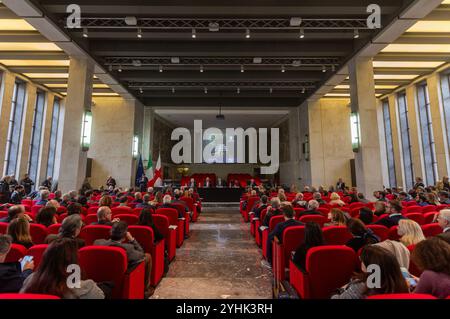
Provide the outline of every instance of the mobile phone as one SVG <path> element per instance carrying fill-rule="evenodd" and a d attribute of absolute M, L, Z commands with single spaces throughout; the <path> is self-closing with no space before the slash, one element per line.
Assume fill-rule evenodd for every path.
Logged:
<path fill-rule="evenodd" d="M 33 256 L 27 255 L 28 256 L 24 256 L 20 263 L 21 263 L 21 267 L 22 271 L 23 271 L 26 264 L 27 263 L 32 261 L 33 260 Z"/>
<path fill-rule="evenodd" d="M 403 276 L 410 286 L 413 287 L 417 286 L 417 282 L 414 278 L 409 272 L 406 268 L 402 267 L 401 266 L 401 271 Z"/>

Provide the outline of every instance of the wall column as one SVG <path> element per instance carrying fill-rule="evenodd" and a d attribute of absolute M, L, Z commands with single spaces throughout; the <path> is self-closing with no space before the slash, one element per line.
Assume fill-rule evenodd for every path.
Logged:
<path fill-rule="evenodd" d="M 68 84 L 66 101 L 62 107 L 60 115 L 61 119 L 60 138 L 59 143 L 61 143 L 60 152 L 57 156 L 59 159 L 56 164 L 55 171 L 57 172 L 58 188 L 64 192 L 72 190 L 78 190 L 81 186 L 85 176 L 87 159 L 87 153 L 82 151 L 81 144 L 82 122 L 85 109 L 90 110 L 92 101 L 92 90 L 94 66 L 91 62 L 85 59 L 72 58 L 70 62 Z"/>
<path fill-rule="evenodd" d="M 372 198 L 373 191 L 382 189 L 383 185 L 381 161 L 380 140 L 379 142 L 377 111 L 376 108 L 377 105 L 375 93 L 374 77 L 372 59 L 363 57 L 354 59 L 349 63 L 351 102 L 351 111 L 359 114 L 360 130 L 360 145 L 359 152 L 355 153 L 355 166 L 357 187 L 359 191 L 364 193 L 368 198 Z"/>

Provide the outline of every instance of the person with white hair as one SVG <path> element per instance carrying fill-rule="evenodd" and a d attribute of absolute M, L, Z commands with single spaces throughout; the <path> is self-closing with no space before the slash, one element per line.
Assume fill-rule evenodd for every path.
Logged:
<path fill-rule="evenodd" d="M 36 205 L 40 205 L 45 206 L 47 204 L 50 193 L 49 190 L 45 189 L 40 192 L 40 199 L 36 204 Z"/>
<path fill-rule="evenodd" d="M 443 233 L 450 233 L 450 209 L 442 209 L 439 213 L 436 218 L 436 220 L 440 226 L 443 230 Z"/>
<path fill-rule="evenodd" d="M 299 218 L 306 215 L 321 215 L 321 214 L 317 209 L 319 208 L 320 204 L 315 200 L 310 200 L 308 203 L 307 210 L 304 211 L 298 214 L 298 218 Z"/>
<path fill-rule="evenodd" d="M 278 197 L 274 197 L 272 198 L 271 199 L 270 204 L 267 208 L 267 212 L 263 221 L 262 226 L 264 226 L 268 227 L 269 225 L 270 219 L 274 216 L 283 214 L 282 213 L 280 206 L 281 206 L 281 202 L 279 198 Z"/>

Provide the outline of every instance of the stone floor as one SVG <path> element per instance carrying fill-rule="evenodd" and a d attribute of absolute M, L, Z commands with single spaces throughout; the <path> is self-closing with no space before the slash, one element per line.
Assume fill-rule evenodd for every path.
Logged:
<path fill-rule="evenodd" d="M 177 249 L 175 260 L 170 265 L 170 269 L 166 277 L 162 279 L 152 298 L 200 299 L 207 298 L 219 299 L 224 298 L 271 298 L 272 294 L 271 283 L 271 274 L 260 265 L 261 257 L 260 251 L 249 232 L 249 225 L 242 222 L 241 216 L 236 209 L 212 207 L 202 213 L 197 223 L 191 223 L 190 238 L 186 240 L 181 248 Z"/>

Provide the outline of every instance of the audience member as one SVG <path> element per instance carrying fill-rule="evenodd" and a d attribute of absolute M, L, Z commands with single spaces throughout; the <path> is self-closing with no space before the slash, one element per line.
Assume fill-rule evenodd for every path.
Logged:
<path fill-rule="evenodd" d="M 7 232 L 11 237 L 14 244 L 19 244 L 29 249 L 33 244 L 32 239 L 30 233 L 30 225 L 28 219 L 22 215 L 12 220 L 8 225 Z"/>
<path fill-rule="evenodd" d="M 305 226 L 305 232 L 304 239 L 303 243 L 298 246 L 292 259 L 298 268 L 306 273 L 306 256 L 309 249 L 315 247 L 325 245 L 325 242 L 323 236 L 322 230 L 319 224 L 312 222 L 307 222 Z"/>
<path fill-rule="evenodd" d="M 398 234 L 400 237 L 400 242 L 407 246 L 414 245 L 425 239 L 423 232 L 419 224 L 413 220 L 407 219 L 400 219 L 398 226 Z"/>

